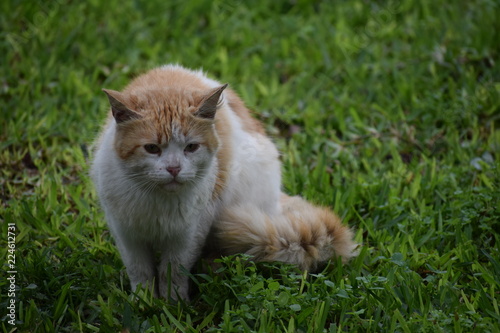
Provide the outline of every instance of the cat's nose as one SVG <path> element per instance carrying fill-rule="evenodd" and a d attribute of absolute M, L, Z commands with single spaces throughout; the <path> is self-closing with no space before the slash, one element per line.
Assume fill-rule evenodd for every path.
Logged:
<path fill-rule="evenodd" d="M 176 177 L 179 173 L 181 169 L 181 167 L 179 166 L 174 166 L 172 167 L 167 167 L 167 171 L 174 177 Z"/>

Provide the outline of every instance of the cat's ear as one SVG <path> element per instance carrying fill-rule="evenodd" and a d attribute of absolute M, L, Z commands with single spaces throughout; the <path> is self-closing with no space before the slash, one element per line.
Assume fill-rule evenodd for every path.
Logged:
<path fill-rule="evenodd" d="M 108 98 L 110 103 L 113 116 L 118 124 L 124 122 L 134 119 L 139 119 L 142 117 L 138 113 L 130 109 L 124 105 L 122 101 L 123 97 L 121 93 L 113 90 L 103 89 L 103 92 L 105 92 Z"/>
<path fill-rule="evenodd" d="M 210 119 L 214 119 L 218 104 L 219 104 L 220 97 L 225 88 L 229 85 L 225 84 L 221 86 L 212 90 L 203 98 L 199 108 L 194 114 L 196 116 L 201 118 Z"/>

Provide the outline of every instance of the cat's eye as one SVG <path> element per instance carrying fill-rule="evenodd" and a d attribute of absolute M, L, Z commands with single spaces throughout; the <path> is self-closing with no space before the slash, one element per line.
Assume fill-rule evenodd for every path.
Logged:
<path fill-rule="evenodd" d="M 200 146 L 200 145 L 196 143 L 192 143 L 190 144 L 189 144 L 185 147 L 184 152 L 191 153 L 197 150 Z"/>
<path fill-rule="evenodd" d="M 151 154 L 159 154 L 161 151 L 160 147 L 155 144 L 147 144 L 143 146 L 146 151 L 147 152 Z"/>

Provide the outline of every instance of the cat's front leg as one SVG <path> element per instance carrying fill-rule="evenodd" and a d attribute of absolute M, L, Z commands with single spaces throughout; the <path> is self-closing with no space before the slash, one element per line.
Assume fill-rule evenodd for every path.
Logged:
<path fill-rule="evenodd" d="M 182 260 L 179 258 L 170 258 L 172 257 L 167 255 L 162 258 L 159 269 L 159 277 L 158 286 L 160 296 L 166 299 L 170 299 L 177 300 L 182 299 L 188 301 L 189 299 L 189 282 L 186 273 L 192 267 L 186 267 L 182 264 Z"/>
<path fill-rule="evenodd" d="M 160 264 L 158 268 L 158 284 L 160 296 L 166 299 L 172 299 L 176 300 L 181 299 L 188 301 L 189 299 L 189 279 L 188 274 L 196 261 L 200 246 L 192 239 L 189 241 L 184 241 L 182 246 L 170 244 L 172 246 L 166 246 L 161 253 L 161 257 Z"/>
<path fill-rule="evenodd" d="M 135 291 L 140 284 L 143 288 L 152 290 L 157 297 L 158 295 L 158 291 L 155 284 L 156 269 L 154 259 L 154 254 L 151 248 L 144 242 L 138 240 L 128 239 L 124 237 L 119 238 L 115 236 L 117 245 L 123 262 L 126 268 L 131 285 L 132 290 Z"/>

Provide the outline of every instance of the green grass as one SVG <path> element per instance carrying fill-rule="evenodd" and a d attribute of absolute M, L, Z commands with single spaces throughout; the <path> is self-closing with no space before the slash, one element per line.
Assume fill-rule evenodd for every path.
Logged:
<path fill-rule="evenodd" d="M 0 180 L 1 258 L 7 259 L 7 223 L 16 223 L 16 327 L 8 324 L 6 314 L 8 282 L 1 273 L 0 326 L 4 331 L 35 332 L 117 332 L 127 328 L 130 332 L 344 332 L 500 332 L 500 43 L 500 4 L 495 1 L 360 1 L 246 1 L 230 0 L 208 1 L 4 1 L 0 5 L 0 102 L 1 107 Z M 334 208 L 356 231 L 356 239 L 363 244 L 359 257 L 344 267 L 335 261 L 318 274 L 304 274 L 289 266 L 277 264 L 253 264 L 240 257 L 222 259 L 217 271 L 192 276 L 200 292 L 190 304 L 171 305 L 144 292 L 134 296 L 89 180 L 83 147 L 89 146 L 108 110 L 102 88 L 120 89 L 136 75 L 156 66 L 173 61 L 192 68 L 202 67 L 213 77 L 230 84 L 262 120 L 282 152 L 285 191 Z"/>

